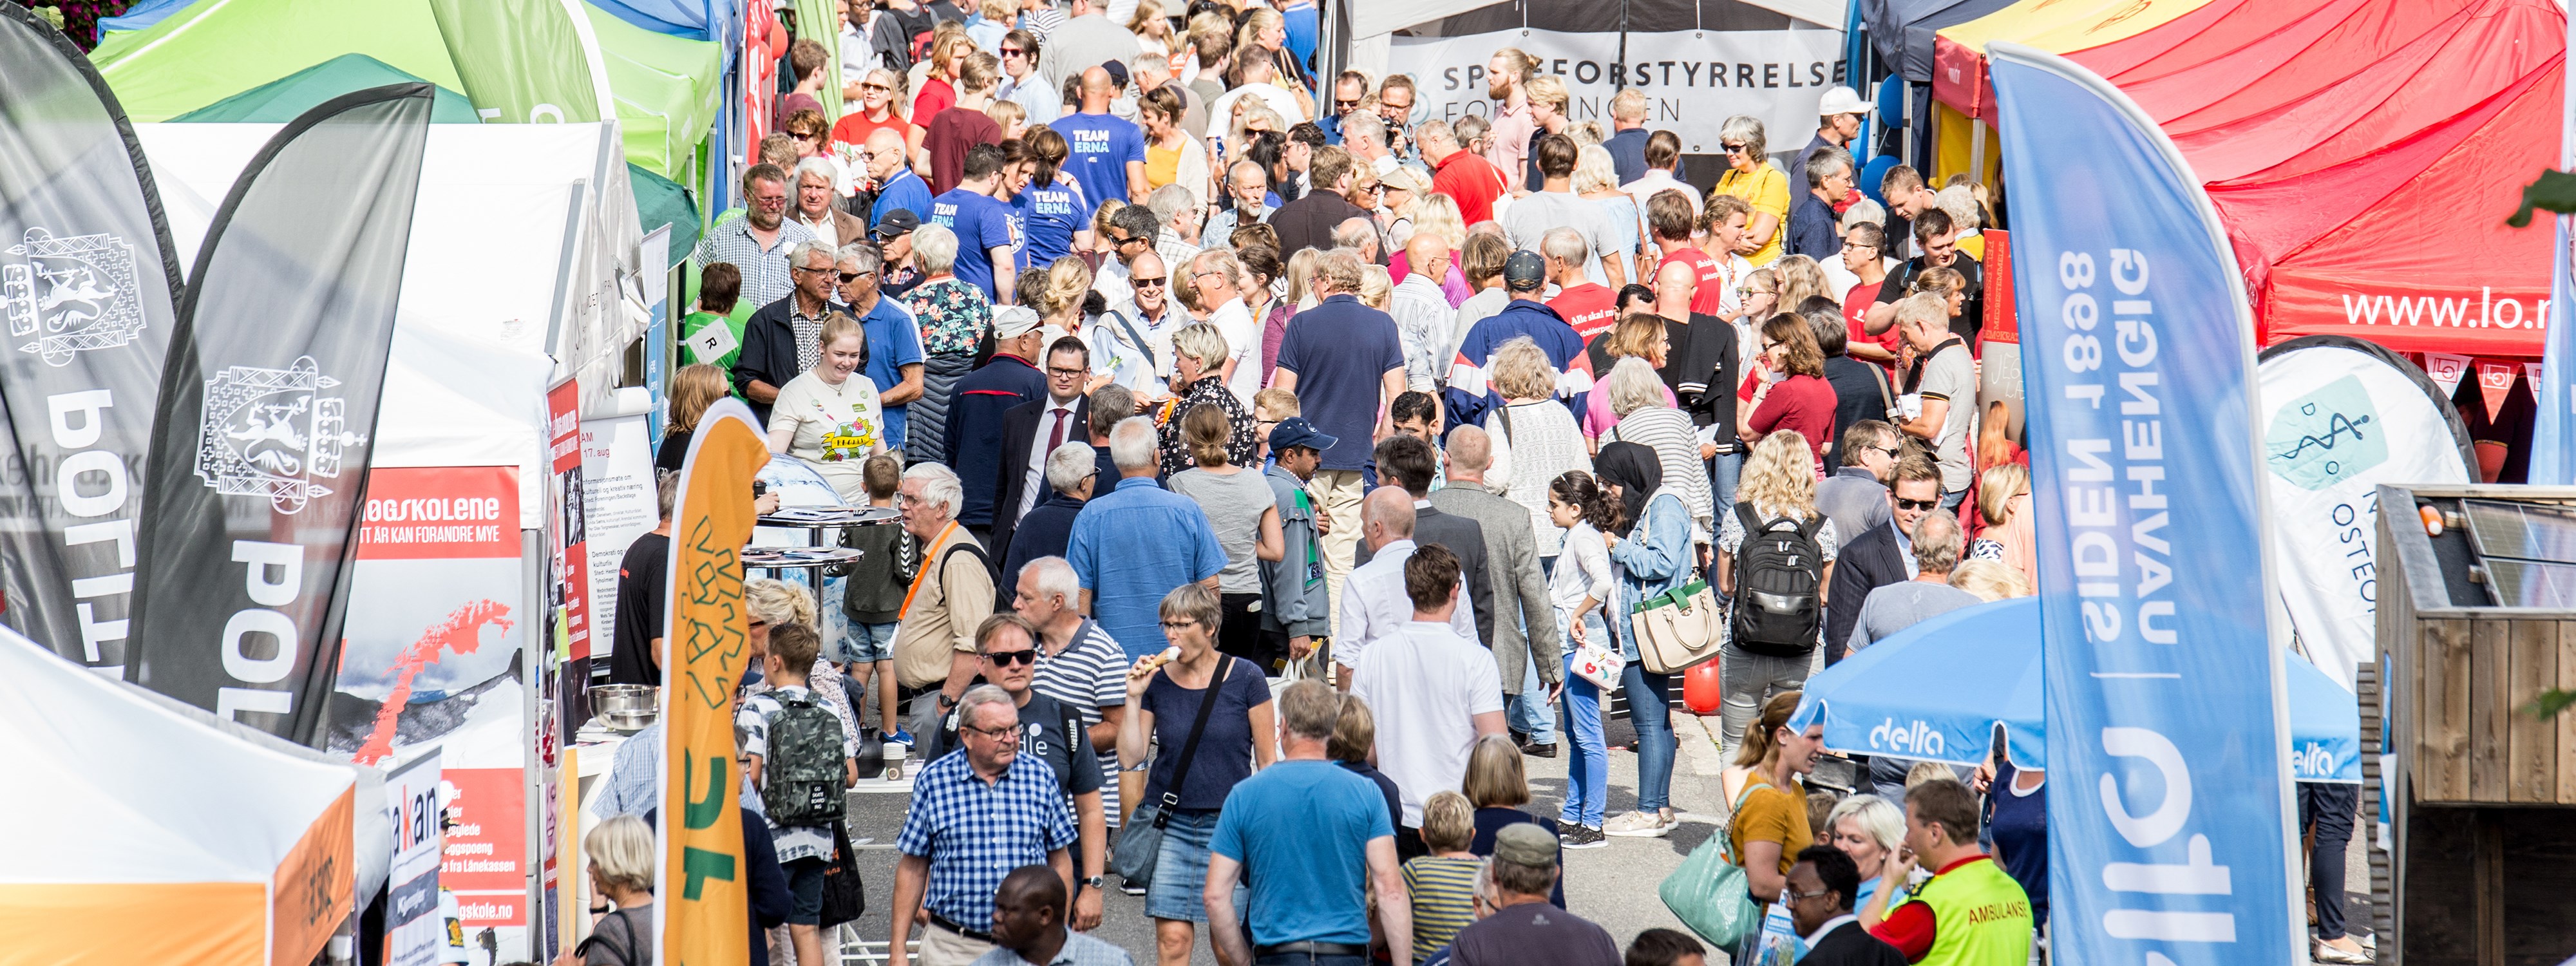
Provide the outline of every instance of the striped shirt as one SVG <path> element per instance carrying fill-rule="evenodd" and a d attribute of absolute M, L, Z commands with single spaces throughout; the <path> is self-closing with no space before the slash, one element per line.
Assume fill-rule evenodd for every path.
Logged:
<path fill-rule="evenodd" d="M 788 256 L 797 244 L 816 239 L 810 230 L 791 219 L 782 220 L 775 245 L 764 249 L 752 234 L 746 217 L 738 214 L 718 223 L 699 243 L 693 256 L 701 267 L 718 262 L 732 263 L 741 273 L 740 296 L 754 307 L 765 306 L 788 296 L 794 289 Z"/>
<path fill-rule="evenodd" d="M 1031 689 L 1077 710 L 1085 726 L 1096 725 L 1103 719 L 1103 709 L 1123 706 L 1126 695 L 1126 673 L 1129 663 L 1121 646 L 1096 622 L 1085 617 L 1070 643 L 1060 652 L 1049 655 L 1042 646 Z M 1118 766 L 1114 742 L 1098 750 L 1103 775 L 1116 775 Z"/>
<path fill-rule="evenodd" d="M 1457 934 L 1475 920 L 1473 902 L 1477 876 L 1484 860 L 1473 858 L 1443 858 L 1435 856 L 1422 856 L 1406 861 L 1402 867 L 1403 879 L 1412 902 L 1413 956 L 1418 960 L 1451 943 Z"/>
<path fill-rule="evenodd" d="M 1041 42 L 1048 40 L 1056 29 L 1062 26 L 1068 19 L 1067 15 L 1050 4 L 1035 9 L 1022 11 L 1018 29 L 1026 30 Z"/>

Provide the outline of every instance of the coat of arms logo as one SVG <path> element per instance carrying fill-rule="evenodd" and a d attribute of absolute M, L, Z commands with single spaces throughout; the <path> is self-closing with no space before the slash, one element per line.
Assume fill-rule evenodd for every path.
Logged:
<path fill-rule="evenodd" d="M 347 431 L 344 399 L 320 394 L 340 386 L 340 381 L 320 374 L 314 359 L 305 355 L 284 369 L 232 365 L 207 380 L 196 473 L 221 494 L 267 496 L 280 513 L 297 514 L 313 498 L 333 492 L 319 482 L 339 476 L 346 450 L 367 438 Z"/>
<path fill-rule="evenodd" d="M 0 260 L 0 306 L 5 306 L 9 336 L 20 351 L 35 353 L 53 366 L 67 365 L 78 352 L 127 345 L 144 329 L 145 313 L 136 297 L 136 256 L 131 245 L 107 233 L 56 238 L 44 227 L 29 227 L 19 243 L 5 249 L 6 260 Z"/>

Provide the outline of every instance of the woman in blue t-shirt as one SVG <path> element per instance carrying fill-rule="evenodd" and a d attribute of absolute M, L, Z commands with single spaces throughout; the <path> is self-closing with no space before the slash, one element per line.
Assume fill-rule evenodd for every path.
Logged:
<path fill-rule="evenodd" d="M 1030 127 L 1023 137 L 1030 167 L 1026 184 L 1013 201 L 1022 227 L 1022 240 L 1017 269 L 1023 273 L 1035 266 L 1047 265 L 1081 247 L 1089 247 L 1093 205 L 1078 181 L 1061 170 L 1070 148 L 1062 135 L 1042 125 Z"/>
<path fill-rule="evenodd" d="M 1196 925 L 1209 921 L 1202 900 L 1212 839 L 1224 801 L 1234 786 L 1276 758 L 1275 710 L 1263 672 L 1252 663 L 1214 650 L 1224 609 L 1216 593 L 1200 583 L 1188 583 L 1166 595 L 1159 608 L 1161 628 L 1178 655 L 1165 662 L 1163 653 L 1140 658 L 1130 672 L 1118 747 L 1123 764 L 1145 759 L 1149 734 L 1158 747 L 1139 808 L 1128 821 L 1139 822 L 1147 805 L 1169 812 L 1146 898 L 1146 912 L 1154 921 L 1163 962 L 1187 962 Z M 1185 776 L 1176 779 L 1203 702 L 1213 701 Z"/>
<path fill-rule="evenodd" d="M 1831 811 L 1823 828 L 1816 830 L 1818 842 L 1836 847 L 1852 859 L 1863 881 L 1851 904 L 1865 929 L 1877 925 L 1878 918 L 1871 914 L 1871 898 L 1882 888 L 1888 887 L 1884 873 L 1894 868 L 1905 830 L 1902 808 L 1876 794 L 1856 794 L 1840 800 Z M 1888 904 L 1891 908 L 1905 899 L 1904 883 L 1898 882 Z"/>

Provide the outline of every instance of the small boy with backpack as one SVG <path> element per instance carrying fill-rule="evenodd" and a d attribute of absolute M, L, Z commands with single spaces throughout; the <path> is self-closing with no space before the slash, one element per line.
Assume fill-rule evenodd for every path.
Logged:
<path fill-rule="evenodd" d="M 850 703 L 855 715 L 864 719 L 870 688 L 879 694 L 885 739 L 910 746 L 914 738 L 899 725 L 893 652 L 906 585 L 897 575 L 908 568 L 902 558 L 909 550 L 902 527 L 893 523 L 848 527 L 843 543 L 862 552 L 844 582 L 843 609 L 847 618 L 837 657 L 844 668 L 844 680 L 853 686 Z M 887 452 L 870 457 L 862 468 L 862 481 L 869 507 L 892 508 L 901 480 L 901 459 Z"/>
<path fill-rule="evenodd" d="M 743 701 L 735 723 L 748 777 L 760 792 L 779 861 L 786 873 L 793 903 L 788 920 L 799 963 L 824 963 L 821 921 L 825 877 L 835 852 L 834 830 L 846 814 L 846 790 L 856 782 L 855 750 L 837 715 L 806 686 L 820 649 L 820 636 L 812 627 L 797 622 L 772 626 L 763 663 L 771 689 Z"/>

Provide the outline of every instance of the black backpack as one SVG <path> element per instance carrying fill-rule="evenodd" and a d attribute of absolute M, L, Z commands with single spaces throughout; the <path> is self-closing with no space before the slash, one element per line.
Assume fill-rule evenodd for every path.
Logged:
<path fill-rule="evenodd" d="M 1823 524 L 1822 516 L 1803 522 L 1784 517 L 1766 522 L 1758 518 L 1750 503 L 1737 503 L 1733 509 L 1746 530 L 1734 565 L 1735 585 L 1732 638 L 1736 646 L 1750 653 L 1786 657 L 1805 656 L 1816 646 L 1823 619 L 1820 592 L 1824 562 L 1816 537 Z"/>
<path fill-rule="evenodd" d="M 847 768 L 843 751 L 845 736 L 838 716 L 808 691 L 797 694 L 778 694 L 781 710 L 769 718 L 766 754 L 763 759 L 763 799 L 769 819 L 780 827 L 824 827 L 843 819 L 846 810 Z"/>

